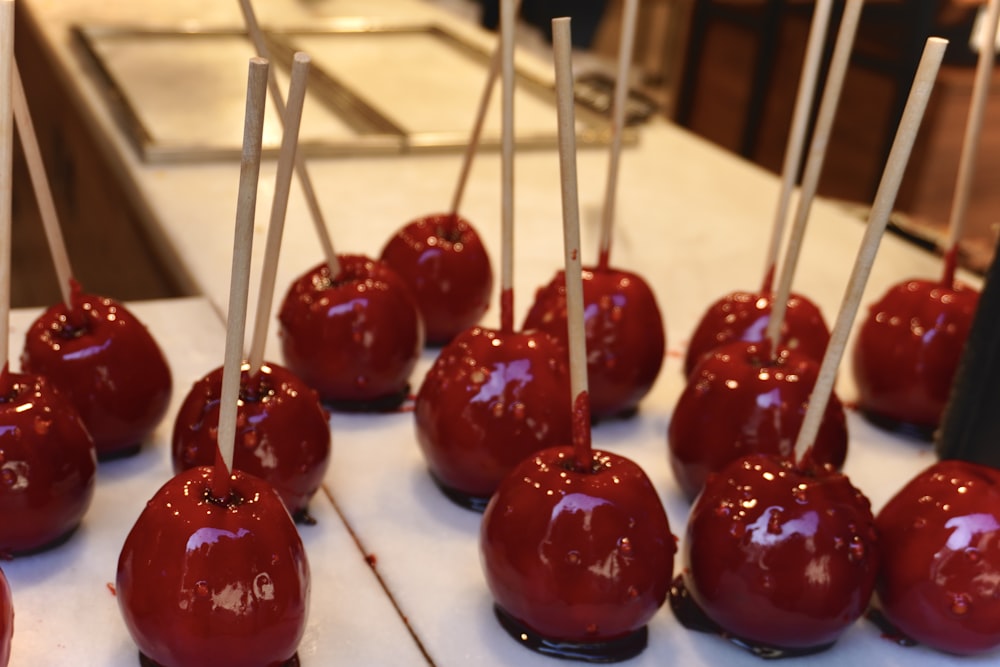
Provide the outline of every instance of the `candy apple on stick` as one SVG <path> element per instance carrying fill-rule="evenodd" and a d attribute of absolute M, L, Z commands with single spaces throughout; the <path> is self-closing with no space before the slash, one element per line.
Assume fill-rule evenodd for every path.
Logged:
<path fill-rule="evenodd" d="M 887 223 L 947 41 L 931 37 L 925 50 L 874 202 L 862 244 L 791 458 L 757 454 L 737 459 L 709 479 L 691 510 L 682 549 L 683 569 L 672 591 L 672 604 L 679 619 L 693 629 L 716 632 L 761 655 L 772 657 L 810 653 L 830 647 L 867 609 L 879 566 L 879 545 L 869 501 L 843 474 L 810 462 L 809 449 L 813 446 L 882 233 Z"/>
<path fill-rule="evenodd" d="M 240 378 L 238 413 L 238 445 L 235 449 L 233 467 L 268 481 L 280 494 L 289 512 L 298 520 L 308 521 L 307 506 L 320 485 L 329 464 L 331 445 L 328 417 L 314 390 L 283 366 L 263 361 L 282 236 L 309 67 L 309 56 L 296 52 L 293 61 L 284 134 L 278 161 L 275 189 L 248 363 L 243 365 Z M 176 472 L 196 466 L 214 464 L 216 455 L 223 370 L 220 366 L 195 383 L 182 404 L 175 420 L 172 443 L 172 458 Z"/>
<path fill-rule="evenodd" d="M 635 414 L 642 399 L 652 387 L 662 366 L 666 345 L 663 319 L 652 290 L 638 274 L 609 265 L 622 137 L 625 121 L 626 97 L 639 0 L 627 0 L 624 4 L 617 77 L 614 95 L 611 148 L 602 220 L 598 263 L 583 272 L 591 414 L 596 419 L 629 416 Z M 566 343 L 566 298 L 565 275 L 561 271 L 550 283 L 538 290 L 535 301 L 525 319 L 524 328 L 544 331 Z"/>
<path fill-rule="evenodd" d="M 409 284 L 419 305 L 426 329 L 426 342 L 431 345 L 444 345 L 460 333 L 478 323 L 488 307 L 490 294 L 493 288 L 493 276 L 489 257 L 478 234 L 470 222 L 459 214 L 464 191 L 476 152 L 493 88 L 500 69 L 502 51 L 499 42 L 492 58 L 469 139 L 449 212 L 431 214 L 411 221 L 389 238 L 380 257 Z"/>
<path fill-rule="evenodd" d="M 791 197 L 799 167 L 832 5 L 831 0 L 820 0 L 815 5 L 782 171 L 781 189 L 772 225 L 761 290 L 754 292 L 738 291 L 725 295 L 710 306 L 697 325 L 689 341 L 683 368 L 685 377 L 689 376 L 700 359 L 717 346 L 736 340 L 754 342 L 763 340 L 773 303 L 773 289 L 779 251 L 783 236 Z M 821 359 L 829 337 L 829 330 L 818 307 L 806 297 L 791 292 L 786 303 L 787 313 L 781 318 L 784 347 L 798 349 L 817 360 Z M 831 118 L 839 97 L 840 84 L 832 82 L 828 75 L 825 97 Z M 809 155 L 816 165 L 813 169 L 817 180 L 827 144 L 814 142 Z M 804 175 L 797 216 L 802 220 L 807 219 L 812 197 L 806 195 L 806 179 Z M 853 40 L 853 32 L 844 30 L 843 18 L 839 34 Z M 804 223 L 798 227 L 804 231 Z"/>
<path fill-rule="evenodd" d="M 10 258 L 13 131 L 12 90 L 15 73 L 12 48 L 14 27 L 14 10 L 12 0 L 3 0 L 0 4 L 0 558 L 31 553 L 58 545 L 76 529 L 90 504 L 95 486 L 96 461 L 94 445 L 75 408 L 45 378 L 32 374 L 11 372 L 9 368 Z M 6 643 L 0 635 L 0 645 Z"/>
<path fill-rule="evenodd" d="M 562 408 L 570 393 L 568 366 L 559 344 L 545 332 L 516 332 L 513 325 L 513 21 L 501 25 L 502 75 L 502 233 L 500 328 L 471 327 L 443 348 L 425 377 L 416 396 L 414 411 L 417 439 L 432 478 L 449 499 L 480 512 L 507 473 L 522 460 L 534 452 L 570 438 L 571 415 Z"/>
<path fill-rule="evenodd" d="M 47 239 L 63 295 L 63 302 L 51 306 L 34 321 L 27 331 L 21 361 L 23 371 L 43 376 L 73 404 L 93 438 L 99 459 L 107 459 L 135 453 L 165 416 L 172 390 L 172 377 L 164 355 L 146 327 L 122 304 L 110 298 L 86 293 L 72 277 L 69 260 L 20 78 L 15 62 L 12 93 L 14 114 Z"/>
<path fill-rule="evenodd" d="M 162 667 L 241 667 L 247 665 L 274 667 L 297 665 L 296 651 L 305 628 L 309 599 L 309 568 L 303 544 L 279 494 L 265 481 L 233 468 L 251 244 L 266 91 L 267 61 L 256 57 L 250 63 L 247 114 L 239 194 L 219 424 L 218 455 L 214 465 L 191 468 L 170 479 L 147 503 L 124 543 L 119 558 L 116 582 L 117 600 L 125 623 L 140 652 L 141 664 Z"/>
<path fill-rule="evenodd" d="M 14 611 L 12 601 L 11 592 L 5 576 L 1 568 L 0 570 L 0 667 L 7 667 L 10 659 L 14 620 Z"/>
<path fill-rule="evenodd" d="M 868 420 L 881 427 L 910 434 L 920 439 L 930 440 L 940 423 L 979 298 L 979 291 L 955 277 L 958 249 L 972 188 L 972 178 L 995 56 L 993 48 L 982 48 L 980 53 L 953 198 L 942 276 L 938 280 L 915 278 L 892 285 L 879 300 L 869 306 L 868 315 L 860 326 L 853 352 L 853 371 L 858 390 L 858 407 Z"/>
<path fill-rule="evenodd" d="M 480 529 L 480 555 L 486 580 L 494 599 L 497 618 L 508 633 L 523 645 L 545 654 L 591 662 L 607 662 L 629 659 L 646 648 L 647 624 L 666 599 L 676 548 L 665 511 L 653 485 L 639 466 L 625 457 L 592 449 L 591 442 L 577 199 L 569 18 L 553 20 L 553 41 L 555 50 L 565 239 L 565 270 L 567 290 L 572 396 L 562 407 L 573 415 L 572 439 L 565 444 L 541 450 L 523 461 L 504 480 L 488 504 Z"/>
<path fill-rule="evenodd" d="M 754 453 L 789 456 L 802 423 L 811 392 L 819 371 L 819 360 L 797 346 L 791 346 L 783 333 L 785 318 L 790 316 L 791 276 L 794 270 L 810 203 L 813 198 L 838 99 L 849 60 L 863 3 L 855 0 L 845 7 L 809 152 L 802 191 L 787 254 L 761 341 L 732 340 L 713 349 L 694 366 L 672 415 L 668 431 L 669 458 L 674 475 L 686 496 L 692 500 L 700 491 L 708 475 L 719 470 L 736 458 Z M 846 457 L 848 437 L 843 406 L 835 395 L 826 405 L 822 425 L 809 453 L 813 463 L 840 469 Z"/>

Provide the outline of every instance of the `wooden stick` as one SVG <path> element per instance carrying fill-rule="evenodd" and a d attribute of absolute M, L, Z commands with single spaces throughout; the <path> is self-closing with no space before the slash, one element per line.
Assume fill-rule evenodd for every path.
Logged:
<path fill-rule="evenodd" d="M 295 168 L 320 244 L 322 252 L 332 278 L 338 275 L 341 269 L 313 184 L 306 165 L 305 158 L 300 152 L 296 152 Z M 258 56 L 270 60 L 269 51 L 263 32 L 259 25 L 250 0 L 239 0 L 247 30 Z M 286 105 L 276 77 L 272 72 L 268 82 L 272 101 L 283 124 L 287 123 L 286 116 Z"/>
<path fill-rule="evenodd" d="M 11 96 L 13 71 L 14 11 L 13 0 L 0 0 L 0 372 L 6 373 L 9 356 L 9 348 L 11 296 L 12 185 L 13 175 L 13 113 Z"/>
<path fill-rule="evenodd" d="M 218 441 L 221 462 L 232 470 L 235 447 L 237 412 L 241 374 L 253 235 L 253 229 L 262 146 L 265 104 L 267 91 L 268 62 L 265 58 L 255 57 L 250 60 L 249 68 L 243 146 L 236 216 L 222 384 L 221 390 Z"/>
<path fill-rule="evenodd" d="M 514 69 L 513 65 L 515 21 L 514 0 L 501 0 L 500 5 L 501 70 L 502 94 L 501 157 L 501 219 L 502 231 L 501 245 L 500 330 L 509 333 L 513 331 L 513 251 L 514 247 L 513 206 L 514 168 L 513 160 L 514 144 L 513 116 L 514 112 Z"/>
<path fill-rule="evenodd" d="M 819 66 L 831 14 L 832 0 L 818 0 L 815 5 L 793 113 L 792 123 L 784 157 L 778 203 L 772 225 L 769 246 L 766 256 L 762 293 L 771 293 L 779 251 L 782 241 L 792 193 L 794 189 L 801 163 L 805 137 L 817 83 Z"/>
<path fill-rule="evenodd" d="M 973 183 L 973 175 L 995 58 L 994 40 L 1000 21 L 1000 0 L 990 0 L 984 22 L 984 33 L 988 38 L 980 50 L 978 60 L 969 112 L 957 174 L 956 184 L 949 221 L 949 234 L 945 247 L 947 252 L 954 256 L 965 225 L 967 211 Z M 954 261 L 946 263 L 945 280 L 950 286 L 954 279 Z"/>
<path fill-rule="evenodd" d="M 592 457 L 584 317 L 576 159 L 576 139 L 570 18 L 552 19 L 552 25 L 557 103 L 561 190 L 563 216 L 568 337 L 573 418 L 572 437 L 577 468 L 582 471 L 590 470 Z"/>
<path fill-rule="evenodd" d="M 461 205 L 473 161 L 478 149 L 485 120 L 494 87 L 500 72 L 502 56 L 502 44 L 498 41 L 491 58 L 484 87 L 482 91 L 471 133 L 465 149 L 457 183 L 453 196 L 450 209 L 451 215 L 457 216 Z M 515 0 L 514 7 L 515 17 L 522 0 Z"/>
<path fill-rule="evenodd" d="M 68 308 L 72 308 L 72 291 L 71 286 L 72 274 L 71 265 L 42 156 L 16 60 L 15 61 L 12 73 L 12 102 L 13 112 L 32 186 L 50 253 L 53 262 L 63 301 Z"/>
<path fill-rule="evenodd" d="M 623 9 L 615 88 L 613 97 L 612 128 L 609 162 L 601 222 L 598 261 L 598 267 L 605 270 L 609 267 L 613 225 L 615 216 L 618 178 L 622 140 L 624 130 L 629 74 L 634 45 L 638 10 L 638 0 L 625 0 Z"/>
<path fill-rule="evenodd" d="M 887 225 L 899 189 L 948 41 L 940 38 L 932 37 L 927 40 L 909 95 L 871 210 L 866 229 L 830 340 L 820 368 L 819 375 L 810 397 L 805 416 L 794 447 L 795 459 L 800 462 L 815 440 L 834 385 L 838 369 L 882 235 Z"/>
<path fill-rule="evenodd" d="M 261 275 L 261 281 L 249 355 L 249 373 L 252 378 L 263 366 L 265 349 L 271 315 L 278 263 L 296 154 L 310 62 L 309 55 L 297 51 L 293 59 L 283 138 L 279 154 L 275 182 L 275 186 Z"/>
<path fill-rule="evenodd" d="M 777 288 L 772 298 L 772 308 L 765 336 L 771 341 L 772 353 L 776 354 L 780 340 L 781 328 L 787 307 L 787 302 L 801 249 L 810 210 L 818 185 L 844 81 L 848 68 L 864 0 L 848 0 L 839 29 L 806 162 L 799 198 L 790 233 Z"/>

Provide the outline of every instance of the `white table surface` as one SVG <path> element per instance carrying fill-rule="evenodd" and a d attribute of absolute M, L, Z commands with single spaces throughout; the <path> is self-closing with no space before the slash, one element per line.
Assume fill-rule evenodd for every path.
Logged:
<path fill-rule="evenodd" d="M 478 515 L 450 504 L 431 483 L 413 434 L 412 415 L 405 412 L 379 416 L 333 415 L 334 455 L 327 486 L 363 552 L 348 543 L 336 512 L 316 501 L 323 534 L 307 538 L 314 569 L 313 612 L 303 665 L 418 665 L 426 662 L 363 562 L 372 555 L 379 574 L 435 666 L 555 664 L 514 644 L 495 622 L 478 561 Z M 779 186 L 775 177 L 661 120 L 643 128 L 638 145 L 624 153 L 612 262 L 639 272 L 654 287 L 668 327 L 668 357 L 657 383 L 634 420 L 596 426 L 595 443 L 639 461 L 659 489 L 675 534 L 682 535 L 687 509 L 667 466 L 666 431 L 673 405 L 682 388 L 681 365 L 687 337 L 710 302 L 735 289 L 756 289 L 761 281 L 767 232 Z M 126 189 L 146 213 L 147 225 L 205 300 L 153 303 L 140 309 L 161 338 L 178 373 L 178 389 L 221 360 L 221 323 L 192 331 L 177 316 L 193 309 L 205 314 L 225 312 L 239 164 L 229 163 L 147 166 L 140 161 L 111 118 L 92 75 L 71 46 L 66 26 L 79 21 L 163 24 L 188 18 L 211 24 L 238 25 L 237 2 L 206 3 L 196 0 L 91 3 L 84 0 L 21 0 L 39 26 L 94 131 L 101 137 Z M 312 160 L 309 166 L 339 251 L 377 255 L 388 236 L 408 219 L 447 208 L 459 166 L 458 154 L 440 154 Z M 61 648 L 34 614 L 55 605 L 27 598 L 43 588 L 69 606 L 80 593 L 81 577 L 58 570 L 67 561 L 95 562 L 118 550 L 125 531 L 124 519 L 104 529 L 101 512 L 117 512 L 112 484 L 151 494 L 166 466 L 161 445 L 132 460 L 101 468 L 102 489 L 86 529 L 60 552 L 43 557 L 39 565 L 7 564 L 18 612 L 13 665 L 70 665 L 55 653 Z M 518 153 L 515 169 L 515 311 L 520 322 L 538 285 L 549 280 L 562 261 L 558 163 L 554 150 Z M 795 288 L 817 302 L 830 322 L 834 319 L 864 227 L 837 206 L 819 200 L 814 207 Z M 851 412 L 847 472 L 878 508 L 911 476 L 934 460 L 930 447 L 883 434 Z M 626 664 L 757 665 L 758 661 L 720 640 L 683 630 L 665 607 L 651 623 L 649 650 Z M 902 665 L 991 664 L 997 658 L 955 659 L 922 649 L 903 649 L 881 638 L 874 627 L 859 621 L 832 651 L 804 659 L 809 665 Z M 499 266 L 500 166 L 497 153 L 486 153 L 475 162 L 462 211 L 475 223 Z M 368 11 L 390 15 L 439 16 L 414 0 L 260 2 L 261 20 L 293 25 L 312 15 Z M 941 261 L 889 235 L 883 241 L 864 300 L 870 303 L 892 284 L 910 276 L 937 276 Z M 295 189 L 291 199 L 278 278 L 279 291 L 321 258 L 300 193 Z M 601 149 L 580 152 L 578 166 L 585 260 L 593 261 L 607 157 Z M 99 625 L 115 637 L 109 650 L 121 663 L 100 655 L 93 664 L 127 666 L 128 647 L 108 594 Z M 272 191 L 274 163 L 263 166 L 255 241 L 263 243 Z M 841 398 L 850 403 L 856 393 L 850 376 L 844 373 L 837 384 Z M 434 358 L 427 351 L 414 374 L 414 388 Z M 91 574 L 102 593 L 113 569 Z M 490 327 L 498 322 L 495 303 L 483 320 Z M 273 331 L 267 356 L 279 359 Z M 336 662 L 322 659 L 332 646 Z M 527 63 L 545 72 L 546 64 Z"/>

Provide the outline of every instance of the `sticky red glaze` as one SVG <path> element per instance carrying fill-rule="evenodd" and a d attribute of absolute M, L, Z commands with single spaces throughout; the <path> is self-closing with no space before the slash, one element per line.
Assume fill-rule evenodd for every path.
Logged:
<path fill-rule="evenodd" d="M 690 512 L 683 548 L 684 582 L 693 600 L 709 618 L 730 634 L 757 646 L 792 649 L 820 647 L 831 644 L 866 611 L 874 585 L 879 562 L 876 535 L 869 502 L 842 474 L 817 468 L 807 474 L 797 470 L 788 461 L 755 454 L 735 461 L 710 479 Z"/>
<path fill-rule="evenodd" d="M 488 307 L 493 283 L 493 276 L 490 261 L 480 238 L 468 220 L 453 213 L 440 213 L 426 216 L 408 223 L 391 238 L 382 250 L 381 259 L 408 284 L 417 302 L 424 321 L 427 344 L 444 345 L 460 332 L 478 323 Z"/>
<path fill-rule="evenodd" d="M 274 487 L 293 516 L 303 512 L 321 484 L 330 461 L 331 439 L 327 413 L 320 404 L 317 393 L 286 369 L 276 364 L 265 364 L 252 379 L 245 365 L 241 375 L 234 467 L 263 479 Z M 196 382 L 180 407 L 174 425 L 171 452 L 175 472 L 202 465 L 212 465 L 216 459 L 220 402 L 223 370 L 220 366 Z"/>
<path fill-rule="evenodd" d="M 74 404 L 92 437 L 99 457 L 108 458 L 132 449 L 147 439 L 166 413 L 172 390 L 172 378 L 165 357 L 145 326 L 121 304 L 109 298 L 86 294 L 74 287 L 71 309 L 61 302 L 46 310 L 27 331 L 21 365 L 26 372 L 43 375 Z"/>
<path fill-rule="evenodd" d="M 666 344 L 663 320 L 652 291 L 644 280 L 636 274 L 617 269 L 600 269 L 591 267 L 582 271 L 585 309 L 584 322 L 587 346 L 588 380 L 592 414 L 599 419 L 634 412 L 655 381 L 662 366 Z M 524 322 L 524 329 L 545 331 L 566 345 L 567 338 L 565 272 L 559 272 L 551 282 L 537 291 L 535 300 Z"/>
<path fill-rule="evenodd" d="M 877 302 L 870 306 L 868 316 L 860 326 L 853 351 L 853 370 L 859 393 L 858 403 L 861 410 L 879 420 L 913 426 L 929 435 L 940 423 L 979 298 L 978 291 L 957 282 L 952 287 L 935 281 L 911 280 L 894 286 Z"/>
<path fill-rule="evenodd" d="M 684 374 L 688 376 L 702 356 L 718 346 L 734 340 L 757 342 L 764 339 L 770 316 L 772 295 L 755 292 L 733 292 L 723 297 L 713 304 L 703 316 L 691 337 L 685 357 Z M 806 297 L 792 293 L 789 297 L 781 330 L 781 344 L 788 348 L 800 350 L 818 361 L 822 361 L 830 336 L 829 329 L 818 307 Z"/>
<path fill-rule="evenodd" d="M 142 654 L 164 667 L 237 667 L 250 664 L 271 667 L 282 665 L 295 654 L 305 628 L 309 599 L 309 569 L 303 544 L 278 494 L 267 483 L 236 470 L 231 477 L 231 494 L 223 503 L 210 497 L 214 474 L 225 474 L 214 467 L 200 467 L 184 471 L 167 482 L 148 503 L 126 539 L 119 558 L 116 583 L 118 604 L 129 632 Z"/>
<path fill-rule="evenodd" d="M 987 652 L 1000 646 L 1000 470 L 964 461 L 943 461 L 931 465 L 902 488 L 879 512 L 876 522 L 880 535 L 883 561 L 876 590 L 883 612 L 889 621 L 904 634 L 921 643 L 942 651 L 962 655 Z"/>
<path fill-rule="evenodd" d="M 6 667 L 9 662 L 13 632 L 14 614 L 11 592 L 2 569 L 0 569 L 0 667 Z"/>
<path fill-rule="evenodd" d="M 577 471 L 572 447 L 547 448 L 522 462 L 504 481 L 488 504 L 481 526 L 480 539 L 481 561 L 490 591 L 498 605 L 516 620 L 546 639 L 578 643 L 595 643 L 622 637 L 643 628 L 665 601 L 671 580 L 676 544 L 657 493 L 641 468 L 627 458 L 595 450 L 591 470 Z"/>
<path fill-rule="evenodd" d="M 27 374 L 17 374 L 4 371 L 0 377 L 0 510 L 0 554 L 30 553 L 57 544 L 78 526 L 90 504 L 95 487 L 96 455 L 93 442 L 75 409 L 44 377 Z"/>
<path fill-rule="evenodd" d="M 674 476 L 687 497 L 692 500 L 701 490 L 709 474 L 720 470 L 734 460 L 753 453 L 771 454 L 791 458 L 794 447 L 819 370 L 819 364 L 801 351 L 782 348 L 776 357 L 768 353 L 769 344 L 736 341 L 720 346 L 704 357 L 691 374 L 672 414 L 668 432 L 668 453 Z M 815 442 L 810 452 L 811 461 L 840 468 L 846 459 L 848 436 L 845 411 L 835 393 L 829 401 Z"/>
<path fill-rule="evenodd" d="M 464 495 L 485 498 L 489 497 L 508 473 L 526 457 L 543 448 L 571 441 L 572 425 L 569 370 L 558 345 L 544 333 L 504 333 L 475 326 L 458 336 L 442 350 L 426 376 L 416 396 L 414 410 L 417 439 L 432 475 L 442 484 Z"/>
<path fill-rule="evenodd" d="M 318 392 L 322 401 L 335 404 L 376 401 L 405 391 L 423 345 L 423 325 L 415 302 L 407 287 L 396 274 L 383 263 L 356 255 L 343 255 L 339 257 L 342 270 L 338 276 L 332 277 L 326 264 L 319 265 L 294 281 L 280 309 L 280 336 L 285 363 L 290 370 Z"/>

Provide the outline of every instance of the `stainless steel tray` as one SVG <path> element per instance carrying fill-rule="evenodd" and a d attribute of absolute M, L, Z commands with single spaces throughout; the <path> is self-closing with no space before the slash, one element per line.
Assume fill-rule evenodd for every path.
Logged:
<path fill-rule="evenodd" d="M 287 89 L 287 69 L 294 51 L 306 51 L 312 58 L 311 79 L 300 135 L 300 149 L 314 157 L 461 149 L 466 143 L 487 74 L 490 54 L 437 25 L 371 25 L 354 20 L 322 22 L 315 27 L 267 32 L 271 59 L 282 88 Z M 73 28 L 86 58 L 91 58 L 102 78 L 108 103 L 144 161 L 159 162 L 228 159 L 240 154 L 247 61 L 255 52 L 243 30 L 162 28 L 83 25 Z M 554 89 L 518 69 L 515 90 L 515 143 L 520 147 L 553 147 L 558 140 Z M 611 136 L 607 116 L 577 105 L 578 145 L 605 144 Z M 480 145 L 485 149 L 497 149 L 500 137 L 499 87 L 486 117 Z M 266 152 L 273 153 L 280 144 L 281 124 L 269 103 L 264 142 Z M 635 141 L 630 130 L 625 141 Z"/>

